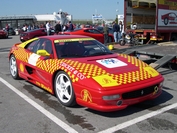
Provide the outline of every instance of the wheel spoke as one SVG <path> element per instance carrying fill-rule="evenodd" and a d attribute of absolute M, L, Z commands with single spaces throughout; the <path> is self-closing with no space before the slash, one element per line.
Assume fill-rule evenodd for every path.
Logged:
<path fill-rule="evenodd" d="M 13 75 L 17 74 L 16 73 L 15 67 L 12 71 L 13 71 Z"/>
<path fill-rule="evenodd" d="M 61 90 L 61 86 L 60 83 L 56 82 L 56 88 L 57 90 Z"/>
<path fill-rule="evenodd" d="M 65 88 L 67 88 L 71 86 L 71 85 L 70 81 L 66 81 L 65 84 Z"/>
<path fill-rule="evenodd" d="M 71 97 L 71 93 L 70 95 L 67 89 L 65 89 L 64 94 L 67 99 L 70 99 Z"/>
<path fill-rule="evenodd" d="M 13 59 L 11 59 L 11 64 L 10 69 L 13 76 L 15 76 L 17 71 L 16 65 L 16 61 Z"/>
<path fill-rule="evenodd" d="M 64 77 L 62 74 L 59 79 L 60 85 L 65 84 Z"/>
<path fill-rule="evenodd" d="M 61 89 L 59 94 L 62 99 L 64 99 L 65 93 L 66 92 L 62 90 Z"/>
<path fill-rule="evenodd" d="M 12 65 L 16 65 L 16 63 L 14 59 L 12 59 Z"/>

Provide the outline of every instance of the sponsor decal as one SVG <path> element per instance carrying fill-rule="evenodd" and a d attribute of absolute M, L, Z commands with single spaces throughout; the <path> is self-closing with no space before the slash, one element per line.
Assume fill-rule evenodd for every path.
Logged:
<path fill-rule="evenodd" d="M 90 92 L 87 90 L 85 89 L 81 91 L 81 96 L 82 100 L 88 102 L 92 102 L 92 98 Z"/>
<path fill-rule="evenodd" d="M 36 81 L 36 85 L 37 85 L 49 92 L 52 93 L 52 90 L 48 87 L 47 87 L 41 83 L 40 83 Z"/>
<path fill-rule="evenodd" d="M 75 75 L 76 75 L 76 77 L 82 80 L 86 78 L 85 76 L 73 67 L 63 62 L 61 63 L 60 64 L 60 65 Z"/>
<path fill-rule="evenodd" d="M 94 40 L 96 39 L 93 38 L 78 38 L 74 39 L 65 39 L 55 40 L 54 43 L 64 42 L 68 42 L 81 41 Z"/>
<path fill-rule="evenodd" d="M 28 63 L 34 66 L 36 66 L 36 64 L 40 56 L 36 54 L 32 53 L 34 54 L 31 54 L 28 60 Z"/>
<path fill-rule="evenodd" d="M 117 86 L 118 84 L 116 80 L 112 79 L 112 77 L 108 75 L 100 75 L 102 76 L 97 76 L 92 78 L 99 83 L 102 87 L 106 87 Z"/>
<path fill-rule="evenodd" d="M 110 58 L 108 59 L 99 60 L 95 61 L 97 62 L 104 66 L 108 68 L 114 68 L 118 67 L 127 66 L 127 64 L 123 62 L 122 61 L 115 58 Z"/>

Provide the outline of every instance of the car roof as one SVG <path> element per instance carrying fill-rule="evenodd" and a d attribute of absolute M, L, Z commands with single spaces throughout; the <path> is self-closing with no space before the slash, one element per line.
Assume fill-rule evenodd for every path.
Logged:
<path fill-rule="evenodd" d="M 32 32 L 33 32 L 41 30 L 45 30 L 47 28 L 37 28 L 39 29 L 35 29 L 31 30 L 25 32 L 29 32 L 27 33 Z"/>
<path fill-rule="evenodd" d="M 79 38 L 92 38 L 92 37 L 81 35 L 53 35 L 49 36 L 41 36 L 37 38 L 46 38 L 52 40 L 64 39 L 68 39 Z"/>

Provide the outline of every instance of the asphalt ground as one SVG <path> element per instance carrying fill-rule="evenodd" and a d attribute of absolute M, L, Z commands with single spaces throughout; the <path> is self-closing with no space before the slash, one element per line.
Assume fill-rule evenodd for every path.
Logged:
<path fill-rule="evenodd" d="M 10 36 L 9 39 L 0 39 L 0 132 L 3 133 L 67 133 L 65 132 L 74 133 L 76 132 L 81 133 L 149 133 L 176 133 L 177 131 L 177 71 L 164 68 L 157 69 L 163 75 L 165 79 L 162 93 L 159 97 L 154 100 L 145 102 L 128 107 L 124 110 L 108 113 L 103 113 L 91 110 L 84 107 L 78 106 L 73 108 L 69 108 L 61 106 L 56 98 L 52 95 L 38 87 L 24 80 L 15 80 L 10 76 L 8 58 L 8 53 L 11 46 L 15 43 L 20 42 L 19 36 Z M 130 48 L 133 50 L 144 50 L 142 51 L 150 50 L 150 52 L 162 52 L 162 50 L 167 51 L 168 47 L 162 47 L 157 45 Z M 127 50 L 122 47 L 120 49 L 116 49 L 115 52 L 122 50 L 121 52 Z M 175 46 L 170 46 L 174 51 L 177 51 Z M 172 54 L 171 50 L 168 51 Z"/>

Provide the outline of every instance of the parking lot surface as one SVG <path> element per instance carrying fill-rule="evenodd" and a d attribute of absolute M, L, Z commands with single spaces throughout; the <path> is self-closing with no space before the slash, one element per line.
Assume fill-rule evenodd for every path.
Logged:
<path fill-rule="evenodd" d="M 23 133 L 21 132 L 30 133 L 67 133 L 65 132 L 74 133 L 117 133 L 173 133 L 177 132 L 177 71 L 166 68 L 161 68 L 157 70 L 163 75 L 165 79 L 163 89 L 161 96 L 152 101 L 146 101 L 142 103 L 131 106 L 123 110 L 109 113 L 105 113 L 94 111 L 84 107 L 78 106 L 71 108 L 65 107 L 60 104 L 55 96 L 52 95 L 40 88 L 24 80 L 14 80 L 11 76 L 9 70 L 8 53 L 11 46 L 16 43 L 20 42 L 19 36 L 11 36 L 7 39 L 0 39 L 0 131 L 3 133 Z M 152 45 L 152 46 L 137 48 L 133 48 L 136 50 L 159 53 L 169 54 L 176 54 L 177 49 L 176 46 L 169 46 L 174 52 L 172 53 L 172 50 L 167 50 L 166 46 Z"/>

